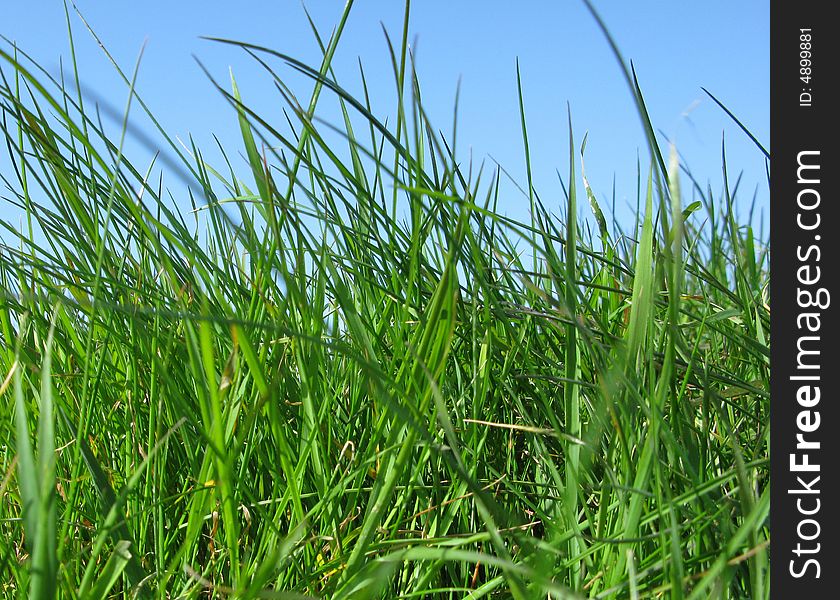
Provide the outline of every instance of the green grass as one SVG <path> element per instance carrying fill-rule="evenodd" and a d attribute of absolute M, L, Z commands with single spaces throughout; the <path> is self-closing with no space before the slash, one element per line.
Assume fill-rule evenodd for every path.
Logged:
<path fill-rule="evenodd" d="M 60 598 L 767 598 L 769 594 L 769 361 L 768 256 L 765 240 L 735 218 L 737 182 L 716 196 L 691 173 L 660 155 L 633 70 L 625 72 L 650 140 L 650 168 L 639 168 L 639 221 L 628 228 L 608 222 L 583 172 L 584 142 L 569 128 L 570 165 L 549 203 L 532 186 L 526 121 L 527 80 L 518 85 L 528 189 L 510 191 L 500 170 L 459 163 L 454 134 L 445 136 L 427 120 L 406 40 L 407 22 L 398 45 L 388 43 L 399 99 L 389 120 L 372 115 L 367 97 L 347 94 L 331 67 L 347 14 L 329 39 L 320 38 L 324 63 L 311 67 L 267 49 L 230 42 L 262 63 L 286 104 L 286 114 L 256 114 L 233 82 L 219 84 L 243 141 L 213 167 L 195 145 L 182 146 L 158 128 L 179 168 L 135 164 L 122 152 L 124 134 L 108 136 L 85 99 L 8 43 L 0 52 L 0 101 L 7 161 L 2 210 L 22 214 L 21 222 L 2 221 L 0 316 L 0 582 L 3 597 Z M 285 65 L 312 78 L 312 97 L 296 99 L 277 72 Z M 503 216 L 499 206 L 528 199 L 532 218 L 522 223 Z M 161 174 L 190 181 L 190 197 L 172 198 Z M 318 102 L 338 99 L 341 123 L 319 120 Z M 122 70 L 131 100 L 125 110 L 149 111 Z M 593 217 L 580 219 L 578 206 L 590 206 Z"/>

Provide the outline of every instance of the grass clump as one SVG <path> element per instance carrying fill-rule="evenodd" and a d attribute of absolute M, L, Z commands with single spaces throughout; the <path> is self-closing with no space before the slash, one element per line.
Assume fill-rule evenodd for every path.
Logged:
<path fill-rule="evenodd" d="M 507 219 L 497 208 L 506 201 L 500 169 L 463 167 L 451 142 L 427 120 L 405 38 L 390 48 L 399 97 L 392 126 L 372 113 L 368 98 L 347 94 L 330 67 L 346 17 L 346 11 L 315 68 L 268 49 L 236 43 L 264 66 L 285 102 L 289 133 L 271 116 L 253 112 L 235 85 L 218 85 L 241 129 L 245 171 L 234 156 L 212 167 L 196 146 L 181 147 L 159 130 L 181 163 L 177 170 L 194 211 L 179 210 L 156 165 L 134 165 L 82 97 L 10 45 L 3 48 L 0 94 L 7 159 L 4 204 L 21 212 L 21 225 L 5 219 L 0 259 L 2 351 L 0 563 L 2 594 L 44 598 L 214 597 L 257 598 L 642 598 L 768 597 L 769 420 L 768 261 L 763 241 L 733 217 L 737 185 L 715 198 L 686 171 L 691 201 L 680 191 L 677 161 L 666 166 L 653 139 L 650 175 L 641 174 L 639 222 L 627 229 L 607 221 L 591 188 L 572 160 L 564 183 L 547 204 L 529 183 L 530 222 Z M 306 100 L 295 97 L 276 70 L 284 64 L 312 78 L 314 93 Z M 326 94 L 339 101 L 341 126 L 318 119 L 317 102 Z M 597 231 L 577 219 L 580 200 L 592 207 Z M 651 131 L 635 76 L 627 73 L 645 124 Z M 147 110 L 126 74 L 133 109 Z M 571 156 L 585 150 L 569 129 Z M 523 140 L 529 157 L 521 86 Z"/>

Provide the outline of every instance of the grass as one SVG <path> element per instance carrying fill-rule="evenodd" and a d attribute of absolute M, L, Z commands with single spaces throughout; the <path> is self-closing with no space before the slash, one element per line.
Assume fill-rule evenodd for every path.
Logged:
<path fill-rule="evenodd" d="M 158 129 L 180 166 L 135 165 L 123 152 L 123 138 L 106 135 L 93 106 L 9 43 L 0 52 L 0 99 L 7 160 L 3 203 L 23 215 L 21 224 L 5 221 L 0 257 L 0 461 L 0 582 L 4 597 L 88 598 L 767 598 L 769 594 L 769 360 L 768 255 L 765 240 L 735 218 L 737 182 L 715 195 L 672 156 L 661 156 L 633 69 L 626 77 L 649 136 L 652 166 L 639 169 L 639 221 L 626 229 L 606 218 L 582 170 L 585 143 L 569 129 L 569 172 L 547 205 L 531 182 L 523 81 L 519 90 L 531 220 L 516 222 L 497 210 L 509 197 L 502 170 L 459 164 L 454 140 L 428 122 L 406 40 L 408 16 L 401 40 L 389 46 L 399 98 L 390 125 L 342 87 L 331 67 L 350 3 L 331 37 L 320 38 L 324 61 L 314 68 L 266 48 L 228 41 L 264 65 L 286 105 L 284 116 L 256 114 L 232 82 L 217 84 L 241 130 L 242 148 L 213 167 L 195 145 L 182 146 Z M 277 72 L 284 64 L 313 80 L 311 98 L 296 98 Z M 179 211 L 161 173 L 188 180 L 193 211 Z M 320 98 L 337 98 L 343 117 L 337 126 L 317 118 Z M 149 111 L 133 85 L 133 75 L 119 70 L 131 92 L 128 110 Z M 578 219 L 580 204 L 591 206 L 593 219 Z"/>

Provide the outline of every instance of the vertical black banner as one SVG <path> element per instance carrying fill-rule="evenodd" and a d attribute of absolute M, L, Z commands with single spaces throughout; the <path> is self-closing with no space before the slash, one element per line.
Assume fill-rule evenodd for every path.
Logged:
<path fill-rule="evenodd" d="M 771 537 L 772 598 L 836 598 L 838 555 L 837 512 L 840 508 L 837 466 L 840 462 L 840 419 L 836 389 L 839 380 L 837 315 L 840 301 L 838 255 L 840 217 L 836 209 L 838 168 L 833 113 L 839 108 L 835 66 L 840 48 L 835 24 L 827 12 L 832 3 L 776 1 L 771 3 L 771 124 L 772 146 L 771 193 L 771 348 L 771 460 L 772 464 Z"/>

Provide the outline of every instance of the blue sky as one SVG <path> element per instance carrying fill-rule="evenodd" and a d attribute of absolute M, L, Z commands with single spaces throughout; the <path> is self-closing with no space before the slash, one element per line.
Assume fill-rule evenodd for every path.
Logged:
<path fill-rule="evenodd" d="M 566 102 L 570 103 L 577 144 L 587 131 L 586 172 L 595 192 L 608 206 L 615 177 L 619 217 L 629 218 L 625 204 L 635 202 L 637 154 L 647 163 L 642 129 L 628 90 L 607 43 L 581 1 L 515 3 L 507 1 L 470 2 L 427 0 L 413 2 L 410 37 L 413 41 L 426 109 L 442 130 L 450 130 L 456 85 L 461 78 L 459 146 L 477 161 L 489 155 L 500 162 L 520 183 L 526 181 L 516 89 L 515 59 L 521 65 L 536 187 L 549 207 L 559 206 L 562 197 L 554 170 L 569 171 Z M 695 175 L 718 191 L 721 187 L 721 138 L 725 131 L 730 178 L 743 171 L 742 200 L 746 205 L 756 190 L 759 209 L 769 210 L 763 156 L 714 103 L 701 92 L 701 85 L 716 95 L 769 147 L 769 4 L 762 1 L 661 2 L 652 0 L 595 3 L 627 59 L 633 59 L 655 126 L 674 139 Z M 299 1 L 257 2 L 103 2 L 76 0 L 79 9 L 119 63 L 130 72 L 146 40 L 137 89 L 166 128 L 183 139 L 191 133 L 200 147 L 211 150 L 215 133 L 227 147 L 240 149 L 236 117 L 195 62 L 195 54 L 219 81 L 228 82 L 228 66 L 234 70 L 245 100 L 281 121 L 281 102 L 264 73 L 242 51 L 198 38 L 206 34 L 262 44 L 317 65 L 320 57 Z M 334 63 L 341 83 L 358 92 L 358 59 L 364 64 L 372 96 L 384 113 L 393 106 L 394 88 L 381 22 L 396 39 L 400 34 L 404 3 L 394 0 L 356 0 Z M 69 58 L 64 10 L 61 2 L 45 1 L 34 11 L 31 3 L 5 2 L 0 9 L 0 32 L 56 73 L 60 57 Z M 126 89 L 71 7 L 79 65 L 84 86 L 119 109 L 125 105 Z M 325 35 L 338 21 L 344 2 L 323 0 L 306 3 L 317 25 Z M 526 216 L 526 199 L 511 191 L 499 209 L 518 217 Z M 150 154 L 142 145 L 130 140 L 127 154 L 142 163 Z M 303 96 L 310 84 L 288 72 Z M 135 112 L 135 126 L 146 129 L 147 123 Z"/>

